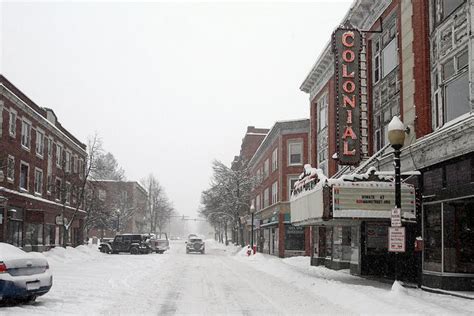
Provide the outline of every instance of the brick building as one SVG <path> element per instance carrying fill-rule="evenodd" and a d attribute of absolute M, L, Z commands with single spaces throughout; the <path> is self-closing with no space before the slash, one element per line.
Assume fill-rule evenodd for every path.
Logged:
<path fill-rule="evenodd" d="M 231 166 L 232 170 L 237 170 L 248 164 L 248 163 L 268 133 L 270 129 L 262 128 L 256 128 L 253 126 L 248 126 L 246 133 L 242 140 L 239 156 L 235 156 Z M 251 218 L 250 220 L 249 210 L 242 210 L 240 215 L 241 219 L 240 227 L 239 232 L 234 232 L 233 236 L 233 240 L 245 245 L 250 244 L 251 226 L 248 224 L 251 224 Z M 236 237 L 238 233 L 239 237 Z"/>
<path fill-rule="evenodd" d="M 290 207 L 289 202 L 293 183 L 298 179 L 298 175 L 302 172 L 304 164 L 309 161 L 309 119 L 282 121 L 276 122 L 256 151 L 249 163 L 253 175 L 259 180 L 259 184 L 255 187 L 252 193 L 252 203 L 255 209 L 255 217 L 261 222 L 255 233 L 254 240 L 258 242 L 259 249 L 264 252 L 282 257 L 309 254 L 309 228 L 305 229 L 290 225 Z"/>
<path fill-rule="evenodd" d="M 89 187 L 92 191 L 93 197 L 100 205 L 101 211 L 104 215 L 101 220 L 96 221 L 95 225 L 88 231 L 88 237 L 114 237 L 117 232 L 124 233 L 150 233 L 149 215 L 147 212 L 147 193 L 141 184 L 135 181 L 96 180 L 89 182 Z"/>
<path fill-rule="evenodd" d="M 407 241 L 407 270 L 417 270 L 422 277 L 419 281 L 426 286 L 447 289 L 472 290 L 474 275 L 474 199 L 473 174 L 474 162 L 473 69 L 473 39 L 469 36 L 473 31 L 472 17 L 474 2 L 464 0 L 387 0 L 379 1 L 357 0 L 341 23 L 360 31 L 363 37 L 360 58 L 360 85 L 361 147 L 363 162 L 355 171 L 362 173 L 372 166 L 385 173 L 393 172 L 393 155 L 388 143 L 387 127 L 392 117 L 398 115 L 409 129 L 402 152 L 401 162 L 402 170 L 406 175 L 421 174 L 410 179 L 420 192 L 420 205 L 417 209 L 417 222 L 415 226 L 406 225 L 411 239 L 420 234 L 425 241 L 421 261 L 413 251 L 412 240 Z M 337 147 L 336 103 L 337 83 L 335 75 L 335 58 L 330 43 L 322 52 L 300 88 L 310 96 L 311 119 L 311 164 L 321 169 L 330 177 L 352 172 L 350 167 L 338 166 Z M 315 226 L 313 255 L 316 259 L 320 250 L 333 256 L 335 238 L 322 226 Z M 350 234 L 347 228 L 359 225 L 353 221 L 333 228 Z M 377 228 L 381 239 L 386 238 L 386 228 Z M 372 228 L 362 225 L 360 229 L 366 232 Z M 346 260 L 358 260 L 363 253 Z M 345 241 L 354 243 L 355 235 Z M 377 249 L 380 255 L 387 249 Z M 371 273 L 358 270 L 358 274 Z M 360 251 L 367 252 L 367 246 Z"/>
<path fill-rule="evenodd" d="M 0 74 L 0 241 L 9 243 L 27 250 L 45 250 L 63 243 L 63 228 L 62 221 L 71 217 L 77 206 L 81 203 L 78 190 L 84 182 L 84 167 L 87 156 L 86 145 L 77 139 L 60 124 L 53 110 L 37 105 L 4 77 Z M 82 224 L 85 213 L 79 209 L 69 231 L 69 244 L 74 245 L 82 244 Z M 60 217 L 64 209 L 64 218 Z"/>

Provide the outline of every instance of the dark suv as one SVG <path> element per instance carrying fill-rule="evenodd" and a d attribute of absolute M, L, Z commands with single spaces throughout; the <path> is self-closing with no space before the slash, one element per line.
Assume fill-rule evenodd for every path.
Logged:
<path fill-rule="evenodd" d="M 204 241 L 200 238 L 194 235 L 190 235 L 188 239 L 188 241 L 186 241 L 186 252 L 187 254 L 191 252 L 199 252 L 202 254 L 206 253 L 205 252 L 205 245 Z"/>
<path fill-rule="evenodd" d="M 112 241 L 106 242 L 101 243 L 99 247 L 100 251 L 103 252 L 116 254 L 120 252 L 128 252 L 132 254 L 151 253 L 151 248 L 147 244 L 144 236 L 139 234 L 120 234 L 115 236 L 115 237 Z"/>

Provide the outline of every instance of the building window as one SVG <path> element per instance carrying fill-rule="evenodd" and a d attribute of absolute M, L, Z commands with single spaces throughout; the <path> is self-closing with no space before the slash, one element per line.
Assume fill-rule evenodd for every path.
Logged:
<path fill-rule="evenodd" d="M 327 117 L 328 113 L 328 94 L 326 93 L 317 101 L 318 119 L 318 131 L 320 131 L 326 128 L 328 119 Z"/>
<path fill-rule="evenodd" d="M 35 169 L 35 193 L 41 195 L 42 195 L 43 185 L 43 171 L 40 169 Z"/>
<path fill-rule="evenodd" d="M 258 212 L 261 208 L 260 194 L 256 196 L 256 203 L 255 207 Z"/>
<path fill-rule="evenodd" d="M 288 164 L 291 165 L 301 165 L 302 163 L 302 147 L 303 147 L 301 142 L 292 142 L 294 143 L 289 143 L 288 148 Z"/>
<path fill-rule="evenodd" d="M 265 208 L 269 206 L 269 188 L 267 188 L 264 190 L 263 207 L 264 208 Z"/>
<path fill-rule="evenodd" d="M 56 145 L 56 165 L 58 168 L 62 168 L 62 150 L 63 150 L 61 145 L 57 144 Z"/>
<path fill-rule="evenodd" d="M 27 149 L 30 149 L 31 137 L 31 124 L 28 122 L 24 120 L 22 122 L 21 141 L 22 146 Z"/>
<path fill-rule="evenodd" d="M 373 66 L 373 83 L 375 84 L 379 82 L 381 76 L 380 73 L 380 42 L 376 40 L 373 44 L 372 48 L 373 52 L 373 58 L 372 62 Z"/>
<path fill-rule="evenodd" d="M 464 273 L 469 274 L 474 273 L 474 198 L 464 199 L 444 202 L 442 207 L 443 209 L 443 256 L 444 268 L 443 272 L 452 273 Z"/>
<path fill-rule="evenodd" d="M 65 185 L 65 195 L 66 193 L 65 199 L 67 204 L 70 204 L 71 202 L 71 184 L 70 182 L 66 182 Z"/>
<path fill-rule="evenodd" d="M 445 91 L 445 121 L 448 122 L 466 113 L 470 113 L 471 107 L 469 100 L 469 85 L 468 72 L 466 71 L 455 79 L 446 84 Z"/>
<path fill-rule="evenodd" d="M 433 3 L 435 4 L 434 13 L 436 25 L 438 25 L 442 22 L 446 20 L 452 13 L 462 5 L 465 3 L 465 0 L 434 0 Z"/>
<path fill-rule="evenodd" d="M 62 180 L 60 178 L 56 178 L 55 185 L 55 198 L 57 201 L 61 201 L 62 195 L 61 193 L 62 189 Z"/>
<path fill-rule="evenodd" d="M 70 171 L 71 173 L 71 154 L 70 152 L 66 150 L 65 153 L 65 171 L 69 173 Z"/>
<path fill-rule="evenodd" d="M 9 115 L 9 132 L 10 136 L 15 137 L 16 135 L 16 124 L 17 114 L 15 110 L 11 109 L 10 108 Z"/>
<path fill-rule="evenodd" d="M 276 169 L 277 171 L 278 165 L 278 148 L 275 148 L 273 152 L 272 153 L 272 171 L 273 173 Z"/>
<path fill-rule="evenodd" d="M 73 157 L 72 164 L 73 168 L 73 172 L 76 173 L 78 172 L 78 159 L 77 155 L 74 155 Z"/>
<path fill-rule="evenodd" d="M 79 178 L 82 179 L 84 175 L 84 162 L 82 158 L 80 158 L 79 161 L 79 167 L 78 165 L 79 171 Z"/>
<path fill-rule="evenodd" d="M 14 157 L 9 155 L 8 157 L 7 164 L 7 180 L 12 183 L 14 182 L 15 160 L 15 158 Z"/>
<path fill-rule="evenodd" d="M 102 189 L 99 189 L 98 192 L 98 196 L 99 200 L 104 201 L 106 200 L 106 191 Z"/>
<path fill-rule="evenodd" d="M 289 200 L 294 190 L 294 186 L 295 184 L 298 180 L 298 176 L 289 176 L 288 179 L 288 198 Z"/>
<path fill-rule="evenodd" d="M 267 178 L 269 175 L 269 159 L 266 159 L 264 163 L 264 167 L 263 172 L 264 178 Z"/>
<path fill-rule="evenodd" d="M 52 181 L 52 177 L 53 176 L 49 175 L 47 177 L 47 194 L 51 194 L 51 189 L 53 185 Z"/>
<path fill-rule="evenodd" d="M 29 180 L 28 182 L 29 174 L 29 165 L 23 162 L 21 162 L 20 165 L 20 189 L 23 190 L 28 191 L 29 187 Z"/>
<path fill-rule="evenodd" d="M 48 157 L 51 157 L 52 156 L 53 146 L 53 140 L 50 138 L 48 138 L 47 141 L 47 147 Z"/>
<path fill-rule="evenodd" d="M 44 153 L 44 134 L 42 131 L 38 130 L 36 132 L 36 154 L 41 157 L 43 157 Z"/>
<path fill-rule="evenodd" d="M 398 63 L 398 56 L 397 49 L 398 45 L 396 37 L 391 40 L 391 42 L 383 49 L 382 54 L 383 69 L 382 73 L 383 77 L 384 78 L 397 67 Z"/>
<path fill-rule="evenodd" d="M 278 183 L 276 180 L 272 185 L 272 204 L 274 204 L 278 202 Z"/>

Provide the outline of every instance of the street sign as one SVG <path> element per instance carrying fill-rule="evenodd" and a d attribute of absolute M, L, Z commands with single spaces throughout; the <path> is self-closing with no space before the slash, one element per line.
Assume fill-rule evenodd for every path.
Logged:
<path fill-rule="evenodd" d="M 389 240 L 388 251 L 391 252 L 405 252 L 406 237 L 405 232 L 405 227 L 389 227 Z"/>
<path fill-rule="evenodd" d="M 394 227 L 400 227 L 402 226 L 401 221 L 401 209 L 399 208 L 393 208 L 391 212 L 391 226 Z"/>

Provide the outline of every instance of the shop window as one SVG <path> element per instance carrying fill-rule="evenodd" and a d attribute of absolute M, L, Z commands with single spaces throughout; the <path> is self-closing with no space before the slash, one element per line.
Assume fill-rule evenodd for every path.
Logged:
<path fill-rule="evenodd" d="M 34 246 L 43 245 L 43 224 L 35 223 L 26 223 L 24 244 L 26 246 Z"/>
<path fill-rule="evenodd" d="M 430 205 L 425 205 L 423 209 L 424 237 L 424 255 L 423 270 L 441 272 L 442 253 L 441 250 L 442 243 L 441 210 L 441 204 L 434 204 Z"/>
<path fill-rule="evenodd" d="M 468 72 L 464 72 L 462 75 L 446 84 L 445 93 L 445 106 L 446 114 L 445 112 L 446 122 L 447 122 L 466 113 L 470 112 L 471 108 L 469 100 L 469 87 Z"/>
<path fill-rule="evenodd" d="M 49 246 L 54 246 L 55 244 L 55 225 L 47 225 L 47 223 L 44 227 L 45 232 L 45 236 L 44 245 Z"/>
<path fill-rule="evenodd" d="M 22 240 L 23 232 L 23 209 L 14 207 L 16 208 L 11 208 L 7 210 L 7 219 L 8 217 L 7 224 L 7 242 L 17 247 L 21 247 L 23 239 Z"/>
<path fill-rule="evenodd" d="M 474 273 L 474 198 L 451 201 L 443 203 L 443 218 L 444 250 L 444 272 L 461 273 Z"/>
<path fill-rule="evenodd" d="M 293 250 L 304 251 L 305 249 L 305 241 L 304 228 L 302 227 L 298 227 L 291 225 L 285 225 L 285 249 L 288 250 Z"/>
<path fill-rule="evenodd" d="M 333 250 L 333 228 L 331 227 L 326 227 L 326 259 L 332 260 Z"/>

